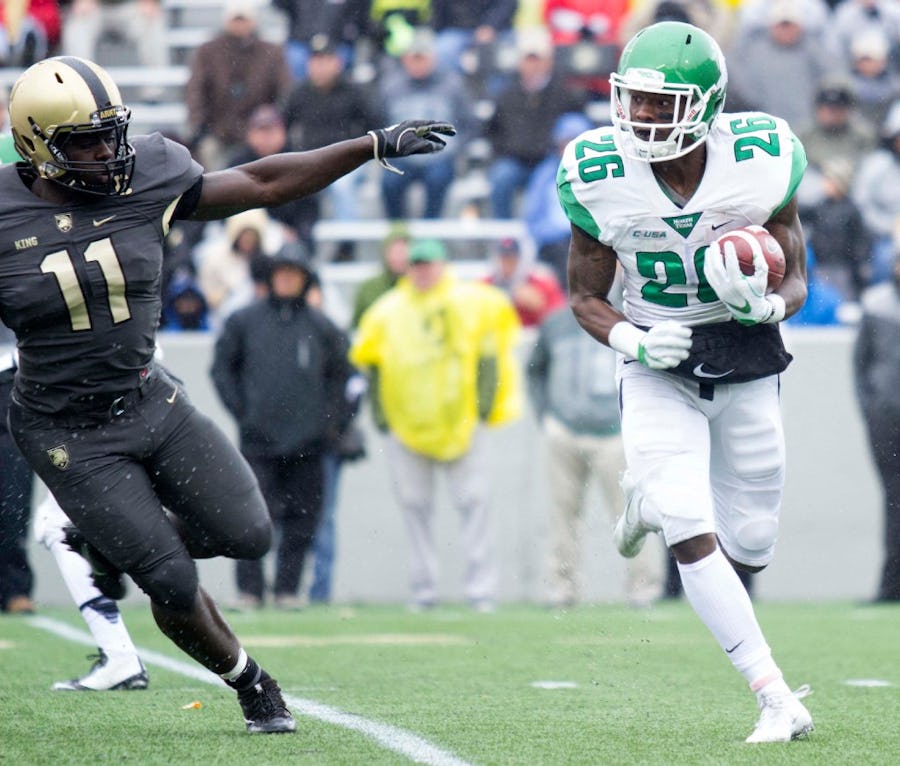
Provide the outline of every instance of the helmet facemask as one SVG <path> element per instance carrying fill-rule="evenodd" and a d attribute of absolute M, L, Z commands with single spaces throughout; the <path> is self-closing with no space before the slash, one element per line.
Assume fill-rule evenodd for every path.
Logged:
<path fill-rule="evenodd" d="M 668 160 L 683 156 L 692 150 L 707 137 L 712 121 L 705 118 L 713 90 L 702 93 L 697 85 L 666 84 L 658 71 L 629 70 L 624 77 L 615 73 L 611 76 L 613 121 L 619 128 L 630 134 L 631 144 L 630 148 L 634 158 L 650 162 Z M 631 120 L 631 95 L 633 91 L 670 96 L 674 101 L 671 121 L 646 123 Z"/>
<path fill-rule="evenodd" d="M 618 71 L 611 74 L 611 118 L 614 125 L 626 135 L 622 149 L 627 156 L 646 162 L 655 162 L 671 160 L 685 155 L 704 142 L 724 105 L 727 77 L 726 63 L 719 47 L 711 37 L 697 27 L 677 22 L 663 22 L 644 29 L 630 41 L 623 52 Z M 671 119 L 661 122 L 643 123 L 632 119 L 631 102 L 633 92 L 668 96 L 673 100 Z"/>
<path fill-rule="evenodd" d="M 89 193 L 107 196 L 123 194 L 129 187 L 134 165 L 134 152 L 127 139 L 127 131 L 131 116 L 130 110 L 118 104 L 90 114 L 91 123 L 59 125 L 53 128 L 49 136 L 43 136 L 39 126 L 31 122 L 34 134 L 43 138 L 51 158 L 44 162 L 38 170 L 42 176 L 71 188 Z M 92 143 L 102 141 L 108 142 L 113 155 L 109 160 L 79 161 L 69 159 L 66 149 L 76 142 Z"/>

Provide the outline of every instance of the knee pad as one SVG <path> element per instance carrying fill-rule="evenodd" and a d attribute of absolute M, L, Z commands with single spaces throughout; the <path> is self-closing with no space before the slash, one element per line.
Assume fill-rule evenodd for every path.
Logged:
<path fill-rule="evenodd" d="M 734 560 L 739 563 L 754 567 L 765 567 L 772 559 L 777 538 L 778 526 L 777 520 L 773 518 L 760 518 L 747 521 L 734 529 L 732 538 L 726 545 L 727 554 Z"/>
<path fill-rule="evenodd" d="M 186 553 L 155 564 L 149 571 L 129 573 L 134 581 L 153 602 L 172 610 L 185 611 L 193 607 L 199 587 L 199 578 L 194 561 Z"/>

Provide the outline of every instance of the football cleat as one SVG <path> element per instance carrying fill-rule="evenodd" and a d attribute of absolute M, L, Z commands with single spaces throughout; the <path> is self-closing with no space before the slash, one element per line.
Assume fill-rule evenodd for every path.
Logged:
<path fill-rule="evenodd" d="M 88 673 L 79 679 L 57 682 L 50 688 L 55 691 L 101 691 L 142 690 L 148 688 L 148 675 L 141 661 L 136 657 L 130 656 L 117 659 L 111 659 L 100 648 L 97 655 L 89 655 L 88 659 L 96 660 Z"/>
<path fill-rule="evenodd" d="M 90 564 L 92 571 L 92 580 L 99 591 L 105 596 L 113 600 L 119 600 L 125 597 L 126 589 L 123 573 L 90 543 L 84 537 L 76 527 L 70 525 L 63 528 L 64 536 L 63 541 L 69 548 L 83 557 Z"/>
<path fill-rule="evenodd" d="M 647 534 L 655 530 L 651 527 L 644 524 L 640 518 L 639 506 L 636 495 L 636 485 L 626 469 L 622 475 L 620 482 L 625 499 L 625 506 L 624 511 L 617 520 L 614 530 L 614 540 L 619 553 L 626 558 L 634 558 L 641 551 Z"/>
<path fill-rule="evenodd" d="M 276 681 L 270 677 L 265 677 L 256 684 L 248 689 L 238 692 L 238 699 L 244 715 L 247 731 L 251 733 L 290 733 L 296 731 L 296 722 L 287 708 L 280 689 Z"/>
<path fill-rule="evenodd" d="M 807 685 L 803 685 L 792 693 L 779 690 L 767 693 L 761 690 L 757 694 L 760 716 L 754 730 L 745 741 L 751 743 L 787 742 L 804 737 L 814 730 L 812 717 L 800 700 L 810 694 L 812 689 Z"/>

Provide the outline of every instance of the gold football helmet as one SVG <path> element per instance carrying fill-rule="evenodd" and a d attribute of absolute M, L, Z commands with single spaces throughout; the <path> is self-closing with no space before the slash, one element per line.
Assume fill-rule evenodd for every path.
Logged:
<path fill-rule="evenodd" d="M 9 115 L 15 146 L 21 157 L 32 165 L 39 176 L 75 190 L 101 195 L 118 195 L 127 193 L 134 166 L 134 151 L 126 139 L 132 111 L 123 105 L 118 87 L 106 71 L 92 62 L 74 57 L 62 56 L 42 60 L 25 71 L 14 84 L 10 94 Z M 74 162 L 67 157 L 66 145 L 74 137 L 89 141 L 91 137 L 109 144 L 113 157 L 107 160 Z"/>

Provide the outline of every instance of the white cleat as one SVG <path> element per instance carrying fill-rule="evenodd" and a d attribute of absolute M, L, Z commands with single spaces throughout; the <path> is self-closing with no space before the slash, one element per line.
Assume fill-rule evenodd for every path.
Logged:
<path fill-rule="evenodd" d="M 625 499 L 625 505 L 624 512 L 619 516 L 614 529 L 614 540 L 619 553 L 626 558 L 634 558 L 641 551 L 647 534 L 656 530 L 640 521 L 639 504 L 636 500 L 636 486 L 627 470 L 622 475 L 620 482 Z"/>
<path fill-rule="evenodd" d="M 88 673 L 79 679 L 53 683 L 52 690 L 57 691 L 97 691 L 142 690 L 148 687 L 148 676 L 145 668 L 137 657 L 128 657 L 111 659 L 100 649 L 98 655 L 89 655 L 89 659 L 96 659 Z"/>
<path fill-rule="evenodd" d="M 792 693 L 779 691 L 767 693 L 761 691 L 757 693 L 760 716 L 753 733 L 745 739 L 747 743 L 760 743 L 787 742 L 807 736 L 814 728 L 812 717 L 800 700 L 810 694 L 812 689 L 807 685 L 803 685 Z"/>

